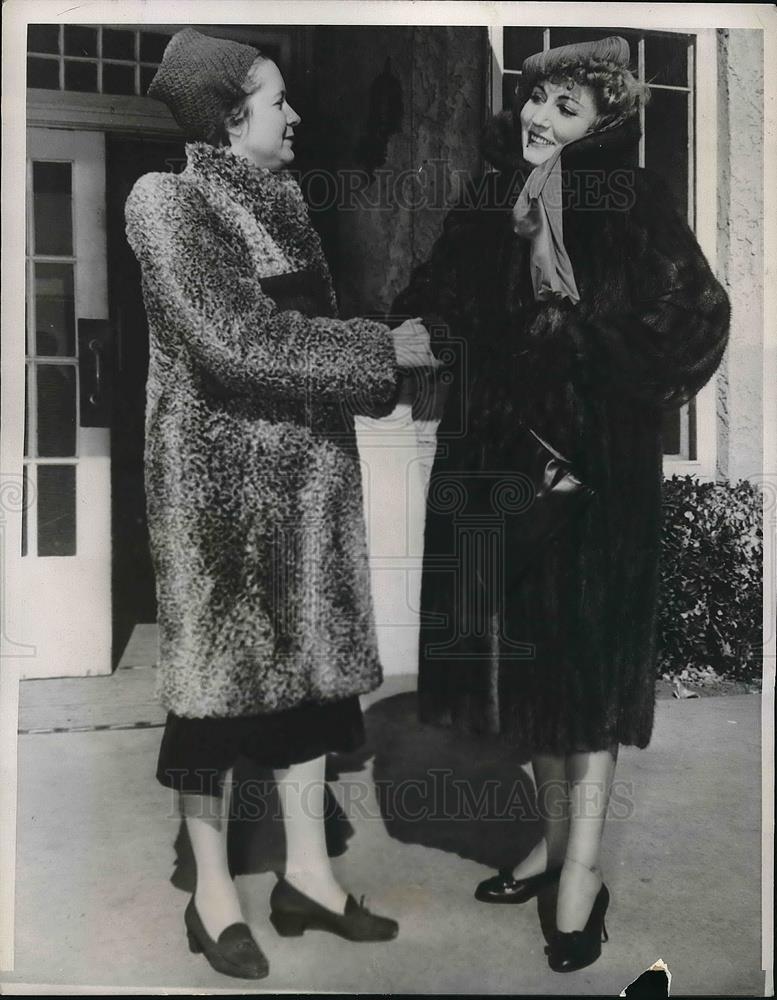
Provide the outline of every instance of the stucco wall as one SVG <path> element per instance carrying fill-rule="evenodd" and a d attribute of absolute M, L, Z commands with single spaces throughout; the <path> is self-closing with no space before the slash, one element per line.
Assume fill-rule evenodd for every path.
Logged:
<path fill-rule="evenodd" d="M 728 290 L 732 307 L 731 340 L 718 380 L 718 478 L 736 480 L 758 476 L 762 468 L 763 338 L 763 38 L 760 29 L 721 29 L 718 34 L 719 126 L 718 164 L 719 172 L 718 203 L 718 270 Z"/>

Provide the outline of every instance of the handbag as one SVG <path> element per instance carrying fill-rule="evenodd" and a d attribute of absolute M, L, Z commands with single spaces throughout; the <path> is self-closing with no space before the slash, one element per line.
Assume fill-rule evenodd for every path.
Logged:
<path fill-rule="evenodd" d="M 595 490 L 583 482 L 575 473 L 569 460 L 529 427 L 524 427 L 516 452 L 516 471 L 520 476 L 523 490 L 520 504 L 515 504 L 512 514 L 506 519 L 507 531 L 505 555 L 506 578 L 508 587 L 515 584 L 531 565 L 539 561 L 546 546 L 582 514 L 595 495 Z"/>

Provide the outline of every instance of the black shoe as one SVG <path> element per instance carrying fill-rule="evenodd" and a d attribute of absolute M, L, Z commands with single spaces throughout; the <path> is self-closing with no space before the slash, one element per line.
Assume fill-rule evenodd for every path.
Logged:
<path fill-rule="evenodd" d="M 583 931 L 564 932 L 556 931 L 545 950 L 548 958 L 549 967 L 556 972 L 572 972 L 593 964 L 600 956 L 602 943 L 608 940 L 604 919 L 610 898 L 608 888 L 603 883 L 596 897 L 588 920 Z"/>
<path fill-rule="evenodd" d="M 536 895 L 540 889 L 557 881 L 561 870 L 559 866 L 537 875 L 521 879 L 515 879 L 510 869 L 505 868 L 499 869 L 499 874 L 483 881 L 478 885 L 475 891 L 475 898 L 481 902 L 496 903 L 524 903 Z"/>
<path fill-rule="evenodd" d="M 384 941 L 396 938 L 399 924 L 394 920 L 372 914 L 361 903 L 357 904 L 353 896 L 348 895 L 344 914 L 339 914 L 319 904 L 296 889 L 280 877 L 270 896 L 271 912 L 270 919 L 277 932 L 283 937 L 298 936 L 308 929 L 329 931 L 351 941 Z"/>
<path fill-rule="evenodd" d="M 194 953 L 203 953 L 212 967 L 220 973 L 238 978 L 251 979 L 260 979 L 266 977 L 270 971 L 268 961 L 254 939 L 248 926 L 244 923 L 233 923 L 223 930 L 216 941 L 209 936 L 200 918 L 192 897 L 185 911 L 185 923 L 190 950 Z"/>

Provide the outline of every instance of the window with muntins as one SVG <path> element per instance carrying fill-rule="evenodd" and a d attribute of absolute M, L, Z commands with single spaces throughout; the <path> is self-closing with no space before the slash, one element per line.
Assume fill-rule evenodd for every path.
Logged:
<path fill-rule="evenodd" d="M 145 96 L 161 61 L 166 47 L 172 35 L 167 25 L 156 30 L 130 26 L 31 24 L 28 28 L 27 51 L 27 88 L 117 96 Z M 260 43 L 261 51 L 270 58 L 279 61 L 281 46 L 277 38 L 272 37 Z"/>
<path fill-rule="evenodd" d="M 31 24 L 28 29 L 27 62 L 27 87 L 34 88 L 98 94 L 141 96 L 146 94 L 170 37 L 168 33 L 114 26 Z"/>

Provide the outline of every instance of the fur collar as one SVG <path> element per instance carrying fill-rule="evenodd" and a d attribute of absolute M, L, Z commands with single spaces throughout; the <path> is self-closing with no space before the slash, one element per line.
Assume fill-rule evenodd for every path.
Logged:
<path fill-rule="evenodd" d="M 287 170 L 274 171 L 259 167 L 242 157 L 236 155 L 227 147 L 216 147 L 204 142 L 186 144 L 187 166 L 180 177 L 197 187 L 213 207 L 238 229 L 250 215 L 270 238 L 263 241 L 263 256 L 267 257 L 268 274 L 311 269 L 319 274 L 326 283 L 328 296 L 334 307 L 334 300 L 329 273 L 318 236 L 311 224 L 307 207 L 298 184 L 292 173 Z M 273 252 L 272 240 L 280 252 Z"/>
<path fill-rule="evenodd" d="M 279 198 L 302 202 L 301 192 L 291 173 L 285 170 L 273 171 L 255 165 L 245 158 L 234 154 L 230 147 L 217 147 L 204 142 L 186 144 L 187 166 L 186 173 L 194 175 L 210 183 L 214 183 L 227 189 L 231 195 L 236 196 L 242 201 L 258 202 L 263 203 Z"/>
<path fill-rule="evenodd" d="M 562 170 L 588 169 L 605 169 L 618 167 L 628 160 L 640 138 L 641 132 L 638 119 L 633 117 L 613 127 L 589 134 L 566 145 L 561 157 Z M 520 125 L 512 110 L 506 110 L 492 117 L 484 129 L 481 150 L 486 160 L 499 171 L 507 173 L 518 172 L 528 174 L 534 167 L 523 158 Z"/>

